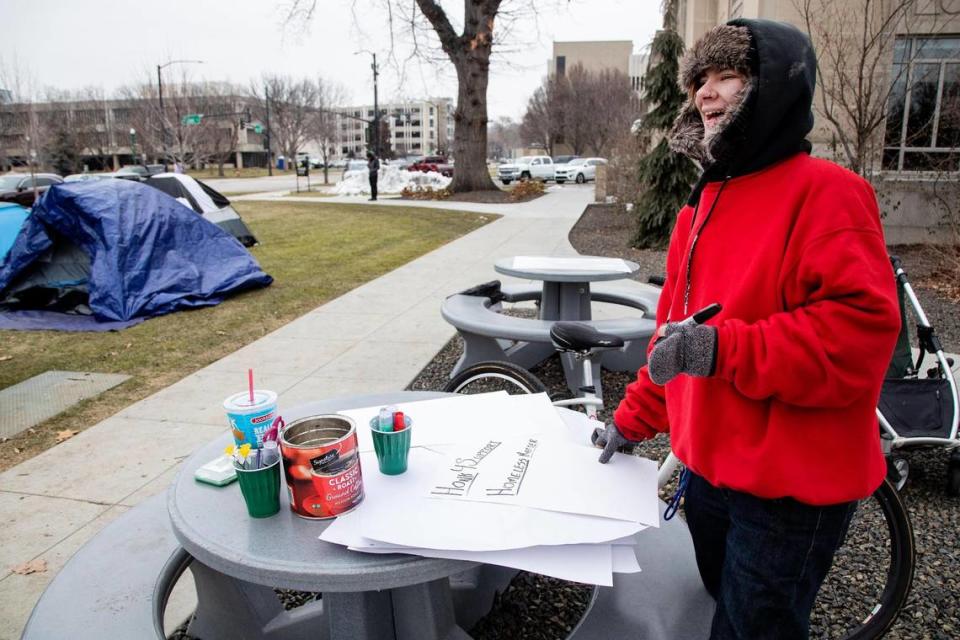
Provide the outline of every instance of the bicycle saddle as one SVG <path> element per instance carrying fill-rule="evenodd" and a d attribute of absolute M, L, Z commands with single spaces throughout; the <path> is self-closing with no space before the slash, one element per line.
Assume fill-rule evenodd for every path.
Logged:
<path fill-rule="evenodd" d="M 552 326 L 550 331 L 551 339 L 555 347 L 561 351 L 586 352 L 596 348 L 608 349 L 622 347 L 625 341 L 619 336 L 603 333 L 586 324 L 574 322 L 555 322 Z"/>

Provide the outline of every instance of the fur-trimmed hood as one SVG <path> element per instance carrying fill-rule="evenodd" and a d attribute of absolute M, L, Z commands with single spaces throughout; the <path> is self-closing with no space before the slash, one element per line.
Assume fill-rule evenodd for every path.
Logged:
<path fill-rule="evenodd" d="M 813 125 L 812 103 L 816 73 L 816 60 L 809 37 L 791 25 L 775 21 L 736 19 L 709 31 L 689 50 L 680 63 L 679 83 L 689 97 L 680 112 L 669 137 L 671 148 L 699 162 L 705 168 L 700 183 L 754 172 L 801 151 L 810 152 L 810 143 L 805 139 Z M 694 103 L 692 89 L 696 79 L 709 68 L 733 68 L 748 77 L 739 106 L 721 123 L 719 132 L 704 146 L 704 126 Z"/>

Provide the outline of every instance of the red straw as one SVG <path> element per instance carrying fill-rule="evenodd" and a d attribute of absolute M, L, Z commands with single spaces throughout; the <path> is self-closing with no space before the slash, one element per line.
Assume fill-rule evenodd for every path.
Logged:
<path fill-rule="evenodd" d="M 248 381 L 249 395 L 250 405 L 254 404 L 254 389 L 253 372 L 252 368 L 248 370 Z"/>

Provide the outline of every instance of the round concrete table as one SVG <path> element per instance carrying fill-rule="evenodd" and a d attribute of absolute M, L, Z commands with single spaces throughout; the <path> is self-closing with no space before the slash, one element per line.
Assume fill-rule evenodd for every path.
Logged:
<path fill-rule="evenodd" d="M 364 554 L 317 539 L 331 521 L 300 518 L 291 512 L 286 490 L 281 490 L 281 511 L 276 515 L 261 519 L 249 518 L 237 482 L 221 488 L 194 481 L 195 469 L 219 456 L 232 439 L 226 430 L 224 436 L 197 451 L 184 463 L 168 493 L 168 509 L 174 533 L 184 548 L 196 559 L 191 568 L 198 589 L 198 609 L 188 633 L 209 640 L 220 638 L 322 638 L 326 639 L 469 638 L 456 621 L 448 577 L 478 568 L 475 563 L 397 554 Z M 384 405 L 443 396 L 437 393 L 407 392 L 382 395 L 354 396 L 315 402 L 282 411 L 287 422 L 302 417 L 367 406 Z M 271 587 L 323 593 L 322 599 L 285 613 Z"/>
<path fill-rule="evenodd" d="M 571 257 L 534 257 L 537 264 L 517 265 L 515 257 L 497 259 L 494 264 L 495 272 L 519 278 L 543 281 L 540 309 L 540 320 L 580 321 L 592 319 L 590 289 L 590 282 L 616 280 L 630 277 L 639 271 L 639 264 L 630 261 L 593 256 L 575 256 Z M 622 263 L 625 269 L 617 269 L 614 263 Z"/>

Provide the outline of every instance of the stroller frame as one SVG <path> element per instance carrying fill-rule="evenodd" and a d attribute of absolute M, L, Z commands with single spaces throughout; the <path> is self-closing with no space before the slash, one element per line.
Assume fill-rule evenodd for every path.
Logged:
<path fill-rule="evenodd" d="M 958 437 L 958 423 L 960 419 L 960 402 L 957 385 L 951 366 L 953 362 L 945 356 L 942 344 L 923 310 L 898 257 L 891 256 L 891 262 L 898 285 L 913 311 L 917 322 L 916 327 L 919 346 L 919 354 L 914 365 L 903 380 L 922 383 L 919 376 L 925 355 L 930 354 L 936 358 L 937 365 L 928 369 L 926 380 L 941 380 L 946 382 L 952 407 L 951 417 L 947 425 L 942 426 L 941 433 L 918 436 L 899 433 L 892 419 L 885 415 L 878 406 L 876 411 L 879 422 L 884 452 L 890 461 L 891 470 L 896 472 L 892 480 L 900 488 L 906 480 L 907 466 L 905 459 L 890 458 L 897 449 L 941 446 L 952 452 L 949 463 L 947 492 L 952 495 L 960 494 L 960 441 Z M 902 314 L 905 328 L 907 321 L 905 310 Z"/>

